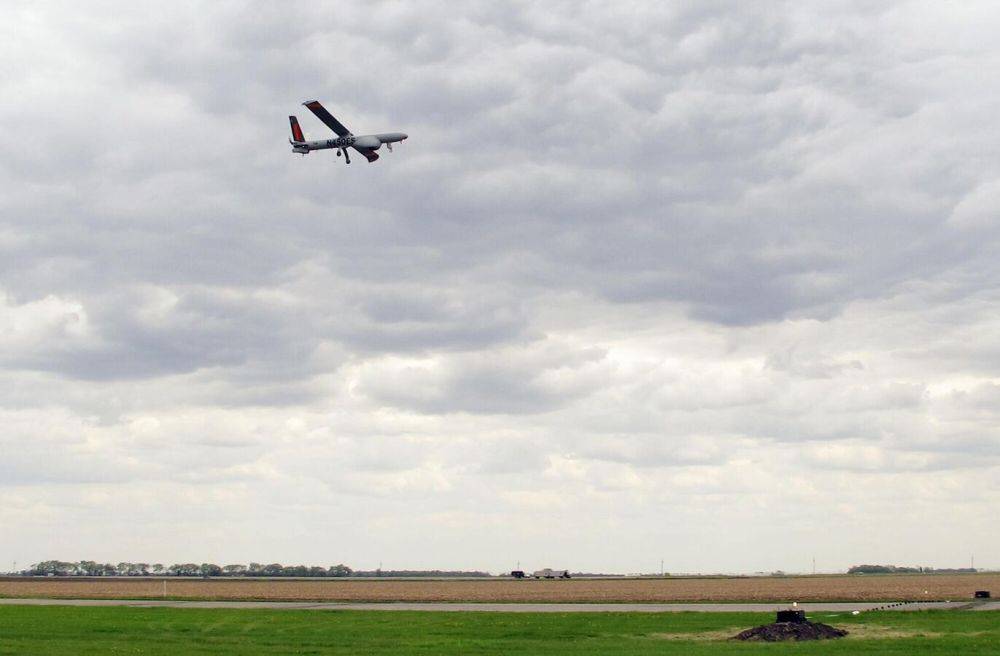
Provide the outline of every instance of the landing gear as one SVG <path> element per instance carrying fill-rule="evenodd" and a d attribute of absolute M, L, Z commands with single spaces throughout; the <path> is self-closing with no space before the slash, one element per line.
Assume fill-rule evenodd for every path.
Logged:
<path fill-rule="evenodd" d="M 343 155 L 346 163 L 350 165 L 350 160 L 349 155 L 346 149 L 344 148 L 338 148 L 337 151 L 337 156 L 340 157 L 342 153 Z"/>
<path fill-rule="evenodd" d="M 387 142 L 386 145 L 387 149 L 391 152 L 393 151 L 392 144 L 391 142 Z"/>

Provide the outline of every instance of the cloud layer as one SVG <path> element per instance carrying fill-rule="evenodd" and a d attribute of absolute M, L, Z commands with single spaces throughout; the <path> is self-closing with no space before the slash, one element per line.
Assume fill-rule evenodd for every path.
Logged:
<path fill-rule="evenodd" d="M 676 570 L 806 570 L 813 555 L 829 570 L 868 560 L 954 567 L 1000 539 L 991 516 L 1000 501 L 999 138 L 993 126 L 1000 93 L 999 13 L 988 3 L 734 7 L 731 3 L 603 5 L 599 3 L 385 3 L 174 5 L 153 8 L 100 2 L 84 15 L 67 5 L 14 3 L 1 11 L 0 214 L 0 523 L 19 528 L 0 548 L 0 561 L 58 558 L 307 562 L 503 570 L 517 562 L 606 571 Z M 326 152 L 294 157 L 284 141 L 291 112 L 315 138 L 327 132 L 299 103 L 317 96 L 356 133 L 402 130 L 412 138 L 375 164 L 344 164 Z"/>

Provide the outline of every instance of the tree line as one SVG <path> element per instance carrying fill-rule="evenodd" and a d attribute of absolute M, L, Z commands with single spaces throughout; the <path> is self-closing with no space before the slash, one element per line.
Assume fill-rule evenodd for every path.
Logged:
<path fill-rule="evenodd" d="M 973 568 L 943 568 L 919 567 L 887 565 L 873 565 L 865 564 L 852 566 L 848 570 L 847 574 L 887 574 L 910 573 L 936 573 L 940 574 L 955 573 L 975 573 L 978 571 Z"/>
<path fill-rule="evenodd" d="M 327 567 L 298 565 L 285 566 L 279 563 L 263 564 L 259 563 L 220 565 L 209 563 L 183 563 L 166 566 L 160 563 L 144 563 L 122 562 L 115 564 L 84 560 L 74 562 L 54 560 L 48 560 L 34 564 L 21 574 L 36 576 L 149 576 L 218 577 L 334 577 L 489 577 L 490 573 L 477 571 L 409 570 L 354 570 L 343 563 Z"/>
<path fill-rule="evenodd" d="M 194 576 L 210 577 L 229 576 L 280 577 L 347 577 L 355 574 L 351 568 L 342 564 L 325 567 L 299 565 L 287 566 L 277 563 L 268 564 L 252 563 L 248 565 L 234 564 L 221 566 L 213 563 L 183 563 L 166 566 L 160 563 L 144 563 L 122 562 L 115 564 L 84 560 L 73 562 L 54 560 L 47 560 L 33 565 L 24 574 L 39 576 Z"/>

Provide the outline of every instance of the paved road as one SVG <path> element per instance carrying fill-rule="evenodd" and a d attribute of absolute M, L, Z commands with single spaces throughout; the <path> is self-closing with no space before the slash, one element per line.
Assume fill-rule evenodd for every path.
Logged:
<path fill-rule="evenodd" d="M 409 602 L 383 603 L 294 602 L 140 600 L 86 599 L 22 599 L 0 598 L 0 605 L 120 606 L 139 607 L 258 609 L 347 610 L 521 612 L 541 613 L 592 612 L 636 612 L 651 613 L 676 612 L 773 612 L 790 606 L 777 603 L 731 603 L 727 604 L 689 603 L 660 604 L 656 603 L 593 603 L 589 604 L 561 603 L 416 603 Z M 922 602 L 897 605 L 881 603 L 801 603 L 798 608 L 817 614 L 827 613 L 862 612 L 880 609 L 897 610 L 955 609 L 1000 610 L 1000 602 L 974 604 L 955 601 L 951 602 Z"/>

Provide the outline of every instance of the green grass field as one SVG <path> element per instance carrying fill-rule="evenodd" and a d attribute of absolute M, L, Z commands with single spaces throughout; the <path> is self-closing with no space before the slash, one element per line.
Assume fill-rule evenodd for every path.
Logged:
<path fill-rule="evenodd" d="M 441 655 L 446 654 L 580 654 L 829 654 L 1000 654 L 1000 614 L 991 612 L 932 611 L 926 612 L 883 612 L 860 615 L 817 616 L 810 618 L 847 629 L 855 634 L 842 640 L 793 644 L 757 644 L 729 642 L 726 638 L 742 629 L 771 621 L 771 614 L 721 613 L 579 613 L 557 614 L 342 611 L 226 610 L 109 607 L 105 608 L 0 606 L 0 654 L 62 655 L 113 654 L 174 655 L 183 654 L 244 655 L 289 654 Z"/>

